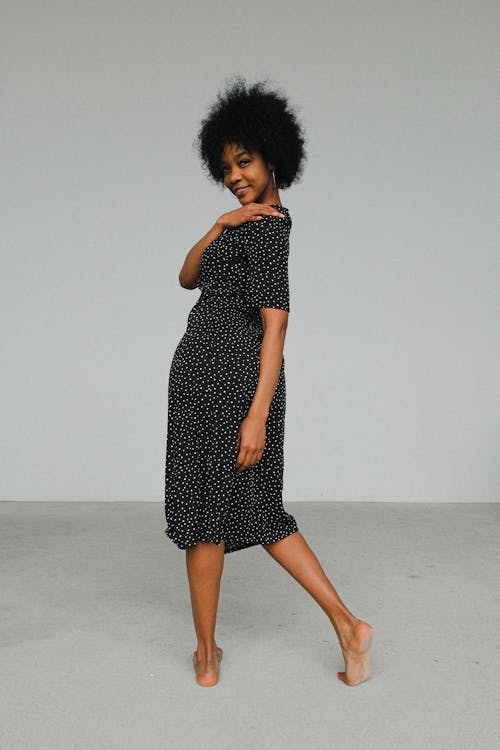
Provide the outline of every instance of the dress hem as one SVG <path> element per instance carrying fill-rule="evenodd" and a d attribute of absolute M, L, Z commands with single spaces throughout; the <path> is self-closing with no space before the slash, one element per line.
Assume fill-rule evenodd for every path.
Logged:
<path fill-rule="evenodd" d="M 262 539 L 255 539 L 251 541 L 237 543 L 230 547 L 225 546 L 223 554 L 227 554 L 254 546 L 274 543 L 283 539 L 299 531 L 298 525 L 296 525 L 283 532 L 272 535 Z M 166 528 L 165 533 L 170 540 L 174 542 L 179 549 L 184 550 L 195 547 L 198 541 L 209 542 L 219 545 L 224 537 L 215 538 L 199 538 L 190 542 L 184 542 L 175 538 L 175 535 L 171 535 Z"/>

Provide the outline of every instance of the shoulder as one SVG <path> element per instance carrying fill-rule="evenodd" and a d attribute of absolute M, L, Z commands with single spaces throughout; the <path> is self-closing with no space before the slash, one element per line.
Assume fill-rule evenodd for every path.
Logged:
<path fill-rule="evenodd" d="M 267 243 L 275 239 L 281 242 L 288 241 L 292 224 L 291 219 L 287 214 L 284 218 L 268 215 L 264 215 L 262 218 L 254 221 L 249 221 L 242 225 L 243 232 L 250 242 L 255 243 Z"/>

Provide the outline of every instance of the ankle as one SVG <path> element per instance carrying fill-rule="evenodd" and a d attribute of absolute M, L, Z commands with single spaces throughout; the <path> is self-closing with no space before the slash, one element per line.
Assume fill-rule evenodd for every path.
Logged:
<path fill-rule="evenodd" d="M 337 631 L 343 633 L 348 634 L 353 632 L 355 627 L 359 620 L 347 610 L 338 608 L 328 614 L 328 616 L 332 624 Z"/>
<path fill-rule="evenodd" d="M 205 658 L 211 658 L 217 654 L 217 647 L 215 641 L 199 641 L 197 646 L 196 653 L 198 659 Z"/>

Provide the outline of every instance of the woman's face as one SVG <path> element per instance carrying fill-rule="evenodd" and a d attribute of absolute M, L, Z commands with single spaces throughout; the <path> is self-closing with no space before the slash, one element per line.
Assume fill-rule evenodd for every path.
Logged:
<path fill-rule="evenodd" d="M 267 165 L 258 151 L 248 151 L 244 145 L 232 143 L 226 143 L 221 158 L 221 169 L 224 184 L 238 199 L 242 205 L 253 202 L 270 204 L 280 202 L 277 189 L 273 181 L 271 165 Z"/>

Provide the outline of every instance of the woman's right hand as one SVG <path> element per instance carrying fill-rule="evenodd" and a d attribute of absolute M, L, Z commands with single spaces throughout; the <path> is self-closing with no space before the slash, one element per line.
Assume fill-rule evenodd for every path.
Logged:
<path fill-rule="evenodd" d="M 258 203 L 250 203 L 221 215 L 215 224 L 223 228 L 234 227 L 238 226 L 249 221 L 259 221 L 265 215 L 275 216 L 284 218 L 284 214 L 280 213 L 277 209 L 270 205 Z"/>

